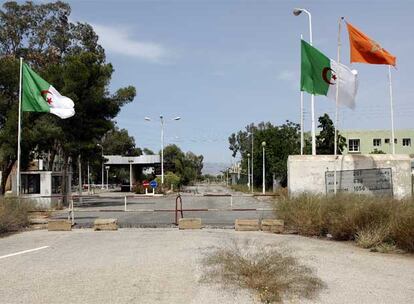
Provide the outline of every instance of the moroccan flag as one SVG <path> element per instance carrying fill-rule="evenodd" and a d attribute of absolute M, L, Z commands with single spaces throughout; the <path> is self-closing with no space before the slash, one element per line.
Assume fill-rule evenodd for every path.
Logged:
<path fill-rule="evenodd" d="M 34 72 L 27 64 L 23 63 L 22 70 L 22 111 L 33 112 L 49 112 L 63 119 L 71 117 L 75 114 L 73 101 L 70 98 L 63 96 L 51 85 Z"/>
<path fill-rule="evenodd" d="M 339 80 L 339 88 L 338 103 L 353 109 L 355 106 L 355 99 L 358 87 L 357 74 L 357 70 L 350 70 L 347 66 L 340 64 L 329 58 L 306 42 L 302 39 L 301 44 L 301 91 L 305 91 L 312 94 L 319 95 L 324 95 L 333 100 L 336 100 L 337 83 Z"/>
<path fill-rule="evenodd" d="M 381 45 L 347 22 L 347 26 L 349 34 L 351 57 L 350 62 L 358 62 L 372 64 L 382 64 L 396 66 L 396 57 L 391 54 L 381 47 Z"/>

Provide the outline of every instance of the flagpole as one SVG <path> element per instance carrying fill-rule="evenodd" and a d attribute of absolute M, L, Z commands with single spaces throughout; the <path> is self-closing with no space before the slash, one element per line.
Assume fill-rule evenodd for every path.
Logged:
<path fill-rule="evenodd" d="M 392 80 L 391 73 L 391 67 L 392 66 L 388 65 L 388 76 L 389 84 L 390 102 L 390 106 L 391 124 L 391 132 L 392 150 L 392 154 L 395 154 L 395 138 L 394 119 L 393 100 Z"/>
<path fill-rule="evenodd" d="M 20 161 L 21 163 L 20 157 L 21 159 L 21 133 L 22 107 L 22 69 L 23 59 L 24 58 L 20 57 L 20 65 L 19 86 L 19 92 L 18 121 L 18 139 L 17 160 L 16 181 L 16 192 L 17 196 L 20 196 L 21 190 Z"/>
<path fill-rule="evenodd" d="M 338 69 L 338 71 L 336 83 L 336 93 L 335 114 L 335 118 L 334 139 L 334 194 L 338 193 L 337 192 L 337 172 L 336 167 L 337 155 L 337 151 L 338 129 L 338 115 L 339 93 L 339 88 L 341 76 L 340 75 L 340 69 Z M 338 67 L 340 64 L 340 59 L 341 37 L 341 23 L 343 19 L 343 17 L 342 16 L 339 20 L 338 25 L 338 35 L 337 56 L 337 61 Z"/>
<path fill-rule="evenodd" d="M 301 132 L 300 134 L 301 138 L 300 147 L 300 151 L 301 155 L 303 155 L 304 145 L 304 93 L 301 89 L 300 94 L 300 124 Z M 301 41 L 303 40 L 303 36 L 301 33 Z"/>

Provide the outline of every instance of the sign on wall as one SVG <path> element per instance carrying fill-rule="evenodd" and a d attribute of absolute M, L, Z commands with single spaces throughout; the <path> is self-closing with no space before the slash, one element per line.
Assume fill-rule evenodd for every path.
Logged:
<path fill-rule="evenodd" d="M 393 195 L 392 174 L 391 168 L 381 168 L 377 169 L 341 170 L 336 171 L 337 192 L 364 193 L 368 193 L 380 195 Z M 326 193 L 334 193 L 334 171 L 328 171 L 325 173 L 326 189 Z"/>

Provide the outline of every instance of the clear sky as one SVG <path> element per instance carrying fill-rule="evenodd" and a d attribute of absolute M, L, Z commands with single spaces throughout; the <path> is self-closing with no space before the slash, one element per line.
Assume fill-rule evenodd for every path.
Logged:
<path fill-rule="evenodd" d="M 93 24 L 106 51 L 108 61 L 114 65 L 115 71 L 111 86 L 112 90 L 122 86 L 133 85 L 137 88 L 137 96 L 132 103 L 124 107 L 117 120 L 119 127 L 128 129 L 129 133 L 135 137 L 137 145 L 158 151 L 160 143 L 159 115 L 163 114 L 166 118 L 183 117 L 180 121 L 166 120 L 166 143 L 176 143 L 185 151 L 190 150 L 198 154 L 204 154 L 206 162 L 231 162 L 231 153 L 228 147 L 228 136 L 252 122 L 270 121 L 279 125 L 286 120 L 299 122 L 300 33 L 308 40 L 308 20 L 306 15 L 292 16 L 293 7 L 305 7 L 312 13 L 314 45 L 329 57 L 336 59 L 338 17 L 344 16 L 353 24 L 369 35 L 397 57 L 397 69 L 393 69 L 394 98 L 395 102 L 395 125 L 397 129 L 413 127 L 414 106 L 413 101 L 414 93 L 412 81 L 414 36 L 414 3 L 410 1 L 222 1 L 215 0 L 206 1 L 118 1 L 102 0 L 98 1 L 69 1 L 72 7 L 72 20 L 83 21 Z M 386 129 L 390 127 L 389 108 L 389 96 L 386 66 L 355 64 L 351 67 L 358 70 L 360 82 L 356 110 L 340 109 L 340 128 L 353 129 Z M 316 98 L 316 112 L 318 116 L 326 112 L 333 117 L 334 103 L 323 96 Z M 344 25 L 341 38 L 343 42 L 341 61 L 349 66 L 349 46 L 347 33 Z M 305 129 L 310 130 L 310 97 L 305 95 Z M 153 118 L 152 122 L 143 121 L 145 116 Z"/>

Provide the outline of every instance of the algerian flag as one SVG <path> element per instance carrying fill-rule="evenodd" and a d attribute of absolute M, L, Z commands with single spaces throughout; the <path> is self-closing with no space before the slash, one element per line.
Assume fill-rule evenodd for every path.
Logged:
<path fill-rule="evenodd" d="M 358 87 L 357 70 L 350 70 L 347 66 L 340 64 L 329 58 L 306 42 L 302 39 L 301 44 L 301 90 L 316 95 L 324 95 L 331 99 L 336 100 L 336 94 L 338 78 L 339 78 L 339 88 L 338 103 L 353 109 L 355 106 L 355 99 Z"/>
<path fill-rule="evenodd" d="M 22 111 L 33 112 L 49 112 L 63 119 L 71 117 L 75 115 L 74 104 L 70 98 L 63 96 L 51 85 L 34 72 L 27 64 L 23 63 L 22 70 Z"/>

